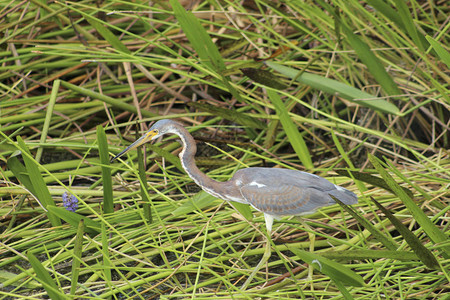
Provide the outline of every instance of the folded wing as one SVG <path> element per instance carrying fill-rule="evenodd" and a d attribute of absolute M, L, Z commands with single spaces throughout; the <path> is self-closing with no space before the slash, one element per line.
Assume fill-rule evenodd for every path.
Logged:
<path fill-rule="evenodd" d="M 346 204 L 352 204 L 357 203 L 357 198 L 355 194 L 339 186 L 333 184 L 327 180 L 319 176 L 300 171 L 284 169 L 262 168 L 251 168 L 258 169 L 246 174 L 245 169 L 241 170 L 237 175 L 237 179 L 240 184 L 240 193 L 245 200 L 256 209 L 272 216 L 277 217 L 288 215 L 303 215 L 311 213 L 321 207 L 334 204 L 335 202 L 330 196 L 330 194 Z"/>

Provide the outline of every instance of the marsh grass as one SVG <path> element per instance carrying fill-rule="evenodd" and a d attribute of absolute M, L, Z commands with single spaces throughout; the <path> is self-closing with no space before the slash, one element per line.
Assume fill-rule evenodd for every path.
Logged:
<path fill-rule="evenodd" d="M 351 1 L 276 2 L 194 1 L 181 5 L 176 1 L 162 1 L 149 8 L 148 2 L 111 1 L 103 2 L 4 2 L 0 8 L 0 77 L 0 165 L 0 298 L 111 299 L 193 298 L 244 299 L 332 298 L 359 299 L 440 299 L 450 292 L 448 227 L 450 174 L 449 145 L 449 4 L 445 1 L 421 2 Z M 202 192 L 183 171 L 177 157 L 181 146 L 172 136 L 145 147 L 143 156 L 134 152 L 111 165 L 108 160 L 146 130 L 153 121 L 169 117 L 183 122 L 199 142 L 198 164 L 211 177 L 222 182 L 242 167 L 262 166 L 295 168 L 318 174 L 357 193 L 360 201 L 349 210 L 334 204 L 304 218 L 285 218 L 274 223 L 271 258 L 245 291 L 240 288 L 264 253 L 264 217 L 245 205 L 230 204 Z M 62 208 L 63 192 L 77 197 L 80 206 L 74 214 Z"/>

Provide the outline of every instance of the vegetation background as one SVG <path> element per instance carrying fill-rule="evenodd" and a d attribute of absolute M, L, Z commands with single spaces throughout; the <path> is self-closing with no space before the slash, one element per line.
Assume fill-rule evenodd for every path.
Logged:
<path fill-rule="evenodd" d="M 449 294 L 450 245 L 448 236 L 450 169 L 449 151 L 450 61 L 449 46 L 450 6 L 448 1 L 356 0 L 306 1 L 117 1 L 24 1 L 0 1 L 0 299 L 101 299 L 200 299 L 213 296 L 219 299 L 331 299 L 444 299 Z M 241 286 L 261 258 L 264 248 L 264 218 L 246 206 L 227 204 L 200 191 L 181 168 L 176 154 L 181 150 L 177 140 L 169 137 L 135 152 L 110 165 L 108 160 L 144 132 L 153 121 L 171 117 L 185 124 L 198 141 L 198 166 L 217 181 L 228 180 L 237 169 L 252 166 L 284 167 L 307 171 L 324 177 L 357 193 L 361 202 L 350 210 L 335 204 L 303 219 L 285 218 L 274 224 L 271 259 L 245 290 Z"/>

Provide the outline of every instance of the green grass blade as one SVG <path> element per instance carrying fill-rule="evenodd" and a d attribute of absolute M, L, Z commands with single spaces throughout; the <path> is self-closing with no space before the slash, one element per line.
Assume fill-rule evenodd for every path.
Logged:
<path fill-rule="evenodd" d="M 174 14 L 178 21 L 182 29 L 199 58 L 201 63 L 206 66 L 212 71 L 217 74 L 220 79 L 216 79 L 217 82 L 221 82 L 224 86 L 224 89 L 230 92 L 239 102 L 243 102 L 240 94 L 230 83 L 229 77 L 223 75 L 226 68 L 225 63 L 218 49 L 205 29 L 194 15 L 192 12 L 186 11 L 184 7 L 180 4 L 178 0 L 170 0 L 170 3 L 173 9 Z"/>
<path fill-rule="evenodd" d="M 350 300 L 354 299 L 346 288 L 344 284 L 341 281 L 337 280 L 333 280 L 333 281 L 341 293 L 344 299 L 349 300 Z"/>
<path fill-rule="evenodd" d="M 74 256 L 72 261 L 71 284 L 70 295 L 75 295 L 75 294 L 77 287 L 82 257 L 83 237 L 83 235 L 85 231 L 84 222 L 82 218 L 79 222 L 77 230 L 77 234 L 75 239 L 73 253 Z"/>
<path fill-rule="evenodd" d="M 414 218 L 434 243 L 447 243 L 449 239 L 447 237 L 439 228 L 435 226 L 422 210 L 414 203 L 413 199 L 408 196 L 403 190 L 395 181 L 392 177 L 385 169 L 381 164 L 380 160 L 369 153 L 369 159 L 379 173 L 389 186 L 399 198 L 403 203 Z M 445 257 L 450 257 L 449 247 L 444 247 L 446 248 L 442 248 L 445 252 Z"/>
<path fill-rule="evenodd" d="M 422 35 L 416 28 L 415 23 L 407 6 L 407 2 L 400 0 L 394 0 L 397 10 L 388 5 L 385 1 L 379 0 L 368 0 L 369 5 L 374 8 L 396 24 L 405 34 L 409 35 L 420 50 L 424 51 L 427 46 L 427 40 L 431 44 L 430 40 Z"/>
<path fill-rule="evenodd" d="M 201 191 L 195 195 L 189 200 L 185 202 L 180 206 L 178 208 L 171 212 L 171 214 L 178 217 L 178 216 L 182 216 L 190 213 L 196 210 L 201 209 L 210 205 L 214 202 L 217 198 L 211 195 L 204 191 Z"/>
<path fill-rule="evenodd" d="M 36 274 L 36 279 L 42 284 L 48 295 L 52 300 L 66 299 L 65 295 L 60 290 L 48 272 L 38 259 L 28 250 L 27 255 L 28 260 Z"/>
<path fill-rule="evenodd" d="M 28 148 L 22 139 L 18 136 L 17 138 L 18 144 L 22 151 L 22 155 L 30 181 L 31 181 L 35 195 L 46 209 L 50 205 L 56 205 L 41 174 L 39 170 L 38 164 L 31 156 L 31 154 Z M 61 220 L 57 217 L 51 213 L 47 212 L 47 215 L 52 225 L 56 227 L 61 225 Z"/>
<path fill-rule="evenodd" d="M 147 182 L 146 173 L 146 169 L 145 167 L 146 165 L 144 161 L 144 156 L 142 152 L 142 148 L 140 146 L 137 150 L 138 165 L 138 169 L 140 181 L 140 193 L 142 200 L 142 204 L 144 215 L 149 223 L 152 223 L 152 216 L 150 200 L 148 196 L 148 190 L 149 190 Z M 138 132 L 139 132 L 138 128 L 139 128 L 138 124 L 136 124 L 136 141 L 139 137 Z"/>
<path fill-rule="evenodd" d="M 431 251 L 424 247 L 419 239 L 404 225 L 388 210 L 385 208 L 377 201 L 372 197 L 371 198 L 372 200 L 377 206 L 386 216 L 396 228 L 419 258 L 428 268 L 435 269 L 439 269 L 439 263 L 431 252 Z"/>
<path fill-rule="evenodd" d="M 335 80 L 318 75 L 304 72 L 299 75 L 300 70 L 287 67 L 271 61 L 267 61 L 266 64 L 270 67 L 284 75 L 299 82 L 321 91 L 344 98 L 355 103 L 372 109 L 380 112 L 392 114 L 398 114 L 399 110 L 395 105 L 382 99 L 376 97 L 361 90 Z"/>
<path fill-rule="evenodd" d="M 52 87 L 52 90 L 47 108 L 45 120 L 44 122 L 40 140 L 41 144 L 44 144 L 46 141 L 51 121 L 58 92 L 60 84 L 60 80 L 55 80 Z M 36 161 L 39 162 L 44 148 L 42 147 L 41 147 L 37 149 L 36 156 Z"/>
<path fill-rule="evenodd" d="M 243 68 L 241 69 L 240 69 L 244 75 L 248 77 L 254 81 L 264 85 L 275 89 L 282 90 L 287 88 L 287 85 L 282 82 L 281 79 L 271 72 L 267 70 L 252 68 Z"/>
<path fill-rule="evenodd" d="M 425 51 L 426 47 L 428 47 L 427 41 L 424 37 L 417 29 L 406 2 L 403 0 L 393 0 L 397 9 L 397 12 L 403 24 L 407 34 L 411 37 L 415 44 L 421 51 Z"/>
<path fill-rule="evenodd" d="M 102 255 L 102 263 L 103 261 L 102 270 L 104 275 L 105 283 L 105 287 L 106 289 L 110 288 L 111 280 L 112 280 L 111 263 L 109 249 L 109 234 L 105 223 L 101 223 L 101 237 L 102 247 L 101 251 Z M 109 298 L 112 299 L 112 297 Z"/>
<path fill-rule="evenodd" d="M 66 88 L 79 93 L 83 95 L 91 97 L 99 100 L 111 105 L 116 108 L 130 112 L 138 115 L 138 111 L 136 107 L 119 100 L 113 98 L 96 92 L 88 89 L 77 86 L 65 81 L 61 81 L 61 85 Z M 144 117 L 154 117 L 158 116 L 158 115 L 147 110 L 142 110 L 141 113 Z"/>
<path fill-rule="evenodd" d="M 426 36 L 426 38 L 441 60 L 441 61 L 445 63 L 450 70 L 450 53 L 436 40 L 429 36 Z"/>
<path fill-rule="evenodd" d="M 334 9 L 331 5 L 323 1 L 319 1 L 321 6 L 325 8 L 335 19 L 336 24 L 338 24 L 348 40 L 346 40 L 355 51 L 360 60 L 366 65 L 370 73 L 381 86 L 384 91 L 390 96 L 401 95 L 402 93 L 395 82 L 389 75 L 381 62 L 366 43 L 356 35 L 352 31 L 347 25 L 344 21 L 342 17 L 337 14 Z"/>
<path fill-rule="evenodd" d="M 357 171 L 340 169 L 334 169 L 334 171 L 340 175 L 345 176 L 359 180 L 378 187 L 382 188 L 395 194 L 395 193 L 386 182 L 381 178 L 372 175 L 367 173 Z M 413 197 L 413 193 L 408 189 L 404 187 L 400 187 L 409 197 Z M 350 172 L 351 176 L 348 176 Z"/>
<path fill-rule="evenodd" d="M 42 288 L 42 286 L 39 282 L 26 280 L 28 281 L 24 283 L 24 280 L 14 280 L 17 276 L 17 274 L 15 273 L 0 269 L 0 280 L 1 284 L 8 281 L 13 281 L 15 282 L 11 284 L 15 286 L 19 285 L 24 286 L 29 289 L 37 289 Z"/>
<path fill-rule="evenodd" d="M 39 11 L 41 19 L 47 21 L 46 18 L 49 14 L 50 15 L 54 13 L 54 10 L 49 6 L 45 0 L 34 0 L 30 2 L 32 2 L 40 7 L 40 9 Z M 57 16 L 50 18 L 57 23 L 60 29 L 64 28 L 63 27 L 63 25 L 59 17 Z"/>
<path fill-rule="evenodd" d="M 99 152 L 100 160 L 102 167 L 103 194 L 104 195 L 103 202 L 103 206 L 104 204 L 103 210 L 105 214 L 110 214 L 114 212 L 114 204 L 112 187 L 112 183 L 111 170 L 109 166 L 110 162 L 108 147 L 107 139 L 103 127 L 99 125 L 97 128 L 97 136 L 99 148 Z"/>
<path fill-rule="evenodd" d="M 230 205 L 240 213 L 246 220 L 251 221 L 253 220 L 253 213 L 251 209 L 250 205 L 242 203 L 236 202 L 228 202 L 229 204 Z"/>
<path fill-rule="evenodd" d="M 328 276 L 335 281 L 340 281 L 345 285 L 350 286 L 361 287 L 365 285 L 363 278 L 361 276 L 345 266 L 329 259 L 323 257 L 319 255 L 295 248 L 288 245 L 289 250 L 293 252 L 298 257 L 306 262 L 320 272 Z"/>
<path fill-rule="evenodd" d="M 390 75 L 388 74 L 380 60 L 378 58 L 372 51 L 368 45 L 364 42 L 356 35 L 342 22 L 341 26 L 344 33 L 347 38 L 347 40 L 351 46 L 356 52 L 359 58 L 367 67 L 371 74 L 375 79 L 381 86 L 384 91 L 390 96 L 401 95 L 402 93 Z"/>
<path fill-rule="evenodd" d="M 218 199 L 204 191 L 200 191 L 200 192 L 193 196 L 190 200 L 185 202 L 171 213 L 173 215 L 177 217 L 186 215 L 196 210 L 200 210 L 210 205 Z M 248 220 L 253 220 L 253 214 L 249 206 L 250 205 L 234 202 L 230 202 L 230 206 L 231 205 L 243 216 Z"/>
<path fill-rule="evenodd" d="M 277 92 L 269 89 L 267 89 L 267 94 L 275 108 L 277 114 L 289 140 L 289 141 L 303 165 L 307 169 L 313 169 L 314 166 L 312 162 L 311 156 L 302 135 L 299 131 L 297 127 L 290 117 L 288 111 Z"/>
<path fill-rule="evenodd" d="M 376 9 L 376 10 L 384 15 L 398 26 L 404 30 L 405 29 L 402 20 L 397 11 L 384 1 L 382 0 L 367 0 L 367 3 L 372 7 Z"/>
<path fill-rule="evenodd" d="M 95 29 L 105 40 L 109 42 L 112 47 L 121 52 L 129 54 L 130 52 L 128 48 L 121 42 L 117 36 L 110 31 L 110 30 L 104 26 L 108 24 L 103 24 L 100 20 L 95 18 L 90 15 L 87 14 L 80 10 L 76 10 L 82 14 L 84 18 L 88 21 L 91 26 L 95 28 Z"/>
<path fill-rule="evenodd" d="M 11 156 L 7 161 L 7 165 L 14 175 L 26 189 L 36 196 L 33 185 L 31 181 L 26 168 L 25 167 L 19 160 L 16 156 Z"/>
<path fill-rule="evenodd" d="M 221 56 L 219 51 L 204 28 L 196 17 L 191 12 L 187 12 L 180 4 L 178 0 L 170 0 L 173 11 L 183 31 L 198 55 L 202 63 L 210 68 L 214 72 L 220 73 L 226 69 L 225 64 Z"/>
<path fill-rule="evenodd" d="M 149 144 L 146 146 L 149 150 L 149 152 L 153 152 L 164 158 L 166 160 L 171 164 L 172 164 L 180 171 L 184 173 L 186 173 L 185 172 L 182 166 L 179 158 L 168 151 L 160 147 L 153 145 Z"/>
<path fill-rule="evenodd" d="M 373 236 L 376 239 L 385 246 L 388 250 L 396 251 L 399 247 L 389 234 L 385 234 L 378 229 L 370 222 L 363 217 L 358 214 L 353 208 L 344 204 L 338 199 L 331 195 L 330 195 L 341 207 L 355 219 L 359 222 L 358 223 L 368 230 Z"/>
<path fill-rule="evenodd" d="M 65 208 L 53 206 L 48 206 L 47 209 L 55 215 L 62 219 L 73 227 L 74 229 L 78 227 L 80 221 L 83 221 L 85 225 L 85 231 L 88 233 L 96 234 L 101 232 L 101 223 L 95 221 L 88 218 L 67 210 Z"/>
<path fill-rule="evenodd" d="M 406 261 L 419 260 L 418 256 L 413 252 L 408 251 L 392 250 L 347 250 L 343 251 L 329 251 L 321 253 L 321 255 L 327 258 L 332 259 L 362 260 L 373 259 L 373 260 L 384 259 L 391 259 L 395 260 Z"/>

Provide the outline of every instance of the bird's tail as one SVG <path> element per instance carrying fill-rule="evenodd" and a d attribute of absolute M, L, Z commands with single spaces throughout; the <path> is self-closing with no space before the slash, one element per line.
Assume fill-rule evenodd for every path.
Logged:
<path fill-rule="evenodd" d="M 356 194 L 342 187 L 336 185 L 336 189 L 328 193 L 338 199 L 340 201 L 347 205 L 350 205 L 358 203 L 358 198 Z M 335 203 L 334 199 L 333 201 L 332 199 L 331 203 Z"/>

